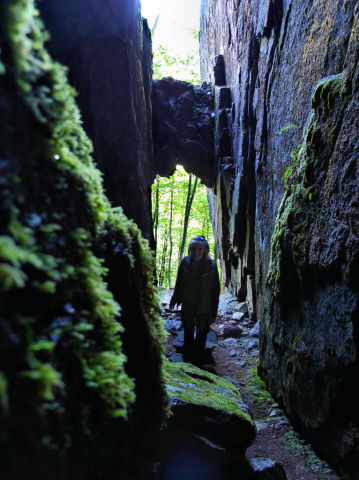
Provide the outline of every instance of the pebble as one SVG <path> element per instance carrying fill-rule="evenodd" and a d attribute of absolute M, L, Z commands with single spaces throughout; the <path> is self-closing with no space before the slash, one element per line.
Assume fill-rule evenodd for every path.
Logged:
<path fill-rule="evenodd" d="M 280 410 L 272 410 L 270 414 L 268 415 L 271 417 L 280 416 L 282 415 L 282 411 Z"/>
<path fill-rule="evenodd" d="M 235 312 L 232 316 L 233 321 L 236 321 L 237 322 L 241 320 L 241 319 L 245 317 L 246 313 L 247 312 Z"/>
<path fill-rule="evenodd" d="M 242 312 L 246 313 L 248 311 L 248 307 L 246 303 L 247 302 L 241 302 L 236 305 L 235 305 L 233 310 L 236 312 Z"/>
<path fill-rule="evenodd" d="M 225 339 L 230 338 L 239 338 L 242 334 L 243 331 L 241 327 L 239 326 L 235 326 L 228 328 L 228 327 L 224 329 L 223 335 Z"/>
<path fill-rule="evenodd" d="M 267 429 L 269 425 L 270 424 L 264 421 L 258 420 L 256 422 L 255 420 L 256 429 L 257 427 L 257 432 Z"/>
<path fill-rule="evenodd" d="M 237 351 L 235 350 L 231 350 L 229 353 L 230 356 L 233 357 L 237 355 Z"/>
<path fill-rule="evenodd" d="M 279 422 L 274 425 L 274 428 L 278 430 L 279 429 L 283 427 L 284 426 L 289 425 L 289 422 L 287 420 L 283 420 Z"/>

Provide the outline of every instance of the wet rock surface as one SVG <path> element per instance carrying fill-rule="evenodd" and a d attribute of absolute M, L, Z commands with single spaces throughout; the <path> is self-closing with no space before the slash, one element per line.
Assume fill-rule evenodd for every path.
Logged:
<path fill-rule="evenodd" d="M 261 349 L 261 370 L 275 394 L 284 404 L 288 413 L 308 431 L 322 453 L 352 474 L 359 469 L 359 418 L 357 412 L 358 387 L 351 379 L 359 374 L 357 345 L 359 340 L 356 324 L 358 319 L 359 292 L 350 275 L 354 268 L 358 271 L 359 231 L 359 214 L 357 206 L 353 205 L 359 198 L 358 184 L 359 176 L 359 154 L 354 152 L 344 158 L 342 148 L 343 137 L 348 135 L 348 121 L 353 126 L 352 110 L 359 99 L 359 84 L 352 95 L 347 95 L 341 74 L 322 80 L 313 91 L 310 114 L 304 136 L 303 148 L 298 151 L 297 165 L 279 210 L 272 240 L 272 250 L 263 320 L 260 327 Z M 349 176 L 343 185 L 343 172 L 349 172 Z M 351 222 L 352 228 L 343 227 Z M 345 251 L 345 258 L 341 256 L 340 251 Z M 289 240 L 292 231 L 296 236 Z"/>
<path fill-rule="evenodd" d="M 208 0 L 202 4 L 200 41 L 202 79 L 211 82 L 215 91 L 216 141 L 218 176 L 211 195 L 211 210 L 223 263 L 224 280 L 230 291 L 254 307 L 254 313 L 261 322 L 259 346 L 255 337 L 247 342 L 255 350 L 259 347 L 261 370 L 273 395 L 284 404 L 289 413 L 311 437 L 317 448 L 355 479 L 358 471 L 359 418 L 357 412 L 358 386 L 352 379 L 358 376 L 358 285 L 359 217 L 358 209 L 359 155 L 357 146 L 358 118 L 358 1 L 303 1 L 219 2 Z M 230 88 L 231 104 L 219 93 L 221 88 Z"/>

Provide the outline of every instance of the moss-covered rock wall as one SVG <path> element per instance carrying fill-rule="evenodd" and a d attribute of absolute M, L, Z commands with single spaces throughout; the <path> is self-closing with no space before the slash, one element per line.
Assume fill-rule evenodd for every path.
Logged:
<path fill-rule="evenodd" d="M 151 92 L 152 68 L 151 36 L 146 20 L 142 20 L 139 0 L 90 0 L 64 0 L 60 2 L 45 0 L 36 3 L 50 33 L 49 51 L 54 58 L 67 66 L 70 83 L 75 87 L 78 93 L 77 101 L 81 110 L 85 131 L 92 141 L 94 149 L 93 155 L 98 168 L 103 172 L 104 184 L 107 195 L 113 206 L 121 206 L 127 216 L 135 221 L 146 238 L 152 239 L 150 188 L 155 177 L 152 154 L 152 143 Z"/>
<path fill-rule="evenodd" d="M 359 421 L 357 411 L 359 393 L 355 379 L 358 374 L 358 163 L 358 1 L 325 1 L 273 0 L 220 2 L 203 0 L 200 32 L 202 80 L 211 81 L 219 97 L 221 89 L 229 89 L 231 101 L 225 104 L 216 103 L 216 149 L 221 152 L 221 142 L 227 134 L 227 147 L 218 157 L 217 187 L 211 193 L 211 204 L 228 288 L 253 306 L 261 325 L 260 353 L 261 371 L 275 397 L 284 404 L 291 416 L 330 460 L 356 478 L 358 453 Z"/>
<path fill-rule="evenodd" d="M 279 210 L 272 240 L 272 251 L 265 298 L 265 307 L 261 325 L 261 371 L 276 396 L 285 406 L 288 412 L 309 435 L 324 455 L 355 478 L 359 468 L 359 424 L 358 407 L 359 389 L 355 379 L 359 375 L 358 337 L 359 305 L 358 271 L 359 251 L 359 156 L 355 142 L 347 142 L 353 131 L 358 132 L 356 105 L 359 97 L 357 70 L 353 78 L 350 72 L 324 79 L 316 86 L 311 99 L 311 111 L 302 143 L 288 178 L 288 185 Z M 359 41 L 354 31 L 352 41 Z"/>
<path fill-rule="evenodd" d="M 73 88 L 68 83 L 65 68 L 51 58 L 44 43 L 47 37 L 33 0 L 11 0 L 2 2 L 0 9 L 1 34 L 0 39 L 0 170 L 0 415 L 1 419 L 0 454 L 1 477 L 7 479 L 30 478 L 150 478 L 150 465 L 156 438 L 166 407 L 161 370 L 163 332 L 158 319 L 156 295 L 152 283 L 153 262 L 149 249 L 137 226 L 125 216 L 120 208 L 112 208 L 104 193 L 102 177 L 92 158 L 92 145 L 84 131 Z"/>

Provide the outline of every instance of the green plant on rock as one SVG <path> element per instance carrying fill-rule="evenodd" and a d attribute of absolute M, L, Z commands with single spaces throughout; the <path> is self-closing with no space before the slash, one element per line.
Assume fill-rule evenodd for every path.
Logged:
<path fill-rule="evenodd" d="M 295 170 L 297 166 L 299 153 L 302 147 L 302 144 L 300 144 L 296 147 L 290 152 L 291 164 L 286 167 L 284 173 L 284 186 L 285 190 L 288 190 L 289 184 L 289 182 L 292 176 L 295 172 Z"/>
<path fill-rule="evenodd" d="M 43 363 L 33 358 L 30 362 L 31 370 L 24 372 L 24 376 L 36 381 L 38 385 L 39 389 L 39 395 L 44 399 L 50 401 L 54 400 L 55 397 L 53 391 L 53 387 L 63 388 L 64 386 L 61 374 L 57 371 L 54 368 L 51 364 L 47 363 Z"/>
<path fill-rule="evenodd" d="M 6 378 L 3 372 L 0 372 L 0 405 L 2 409 L 5 413 L 7 413 L 9 409 L 8 386 L 8 383 Z"/>
<path fill-rule="evenodd" d="M 278 133 L 280 135 L 284 133 L 286 131 L 293 128 L 298 128 L 298 126 L 294 124 L 290 124 L 288 125 L 287 125 L 279 130 Z"/>
<path fill-rule="evenodd" d="M 312 447 L 307 441 L 302 438 L 292 429 L 291 429 L 282 437 L 281 442 L 294 456 L 304 458 L 308 466 L 314 471 L 319 472 L 324 475 L 332 473 L 332 471 L 326 462 L 323 461 L 317 456 Z"/>
<path fill-rule="evenodd" d="M 253 425 L 253 421 L 248 413 L 246 413 L 242 399 L 238 390 L 232 383 L 227 380 L 205 371 L 186 363 L 172 363 L 166 360 L 164 366 L 166 387 L 169 395 L 177 399 L 182 401 L 210 407 L 237 415 Z"/>
<path fill-rule="evenodd" d="M 269 399 L 271 399 L 271 396 L 267 389 L 265 382 L 258 376 L 257 366 L 249 371 L 249 374 L 246 375 L 246 380 L 245 385 L 243 388 L 243 392 L 255 402 L 260 404 L 265 402 Z"/>
<path fill-rule="evenodd" d="M 289 180 L 292 170 L 292 166 L 287 166 L 284 172 L 284 186 L 287 191 L 288 188 L 288 184 Z"/>

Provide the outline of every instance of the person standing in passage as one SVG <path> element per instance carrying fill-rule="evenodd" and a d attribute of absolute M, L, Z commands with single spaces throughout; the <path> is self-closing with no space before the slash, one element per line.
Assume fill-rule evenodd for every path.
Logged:
<path fill-rule="evenodd" d="M 183 258 L 179 267 L 174 292 L 170 302 L 170 308 L 173 309 L 177 305 L 181 305 L 181 318 L 184 329 L 184 360 L 189 361 L 197 365 L 202 365 L 203 361 L 207 336 L 210 325 L 216 318 L 220 291 L 220 284 L 216 262 L 209 257 L 209 246 L 204 236 L 196 236 L 190 241 L 188 249 L 188 255 Z M 196 328 L 196 337 L 194 335 Z"/>

